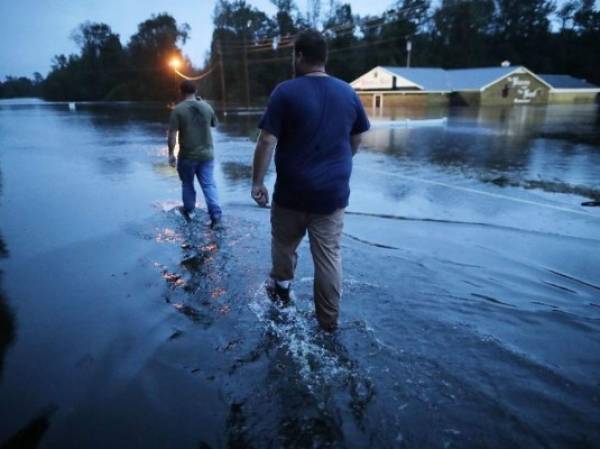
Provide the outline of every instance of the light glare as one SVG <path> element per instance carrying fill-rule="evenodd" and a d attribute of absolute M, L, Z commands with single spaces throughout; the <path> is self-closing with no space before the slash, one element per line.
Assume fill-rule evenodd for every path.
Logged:
<path fill-rule="evenodd" d="M 181 67 L 181 61 L 179 58 L 175 57 L 173 57 L 169 62 L 169 66 L 175 70 Z"/>

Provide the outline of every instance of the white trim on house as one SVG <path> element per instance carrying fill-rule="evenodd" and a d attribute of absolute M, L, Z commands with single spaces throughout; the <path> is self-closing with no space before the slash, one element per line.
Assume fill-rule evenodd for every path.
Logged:
<path fill-rule="evenodd" d="M 366 92 L 367 90 L 361 90 L 360 85 L 364 79 L 368 79 L 375 71 L 387 73 L 386 74 L 391 77 L 392 81 L 389 86 L 383 86 L 379 92 L 384 91 L 391 91 L 395 92 L 399 90 L 403 87 L 411 87 L 416 88 L 421 90 L 425 90 L 423 86 L 418 84 L 391 71 L 382 66 L 376 66 L 350 83 L 351 86 L 356 90 L 362 92 Z M 396 89 L 393 88 L 393 80 L 395 77 L 397 81 L 396 85 L 397 85 Z M 374 91 L 376 89 L 372 87 L 366 89 L 370 91 Z"/>
<path fill-rule="evenodd" d="M 421 95 L 432 94 L 432 93 L 447 94 L 451 91 L 436 91 L 414 90 L 415 91 L 407 90 L 394 90 L 391 89 L 387 90 L 357 90 L 356 93 L 360 95 L 361 94 L 366 94 L 389 95 L 411 95 L 416 94 Z"/>
<path fill-rule="evenodd" d="M 527 73 L 545 85 L 551 90 L 552 86 L 548 83 L 525 67 L 523 66 L 519 66 L 512 71 L 502 76 L 482 87 L 478 90 L 481 92 L 497 83 L 503 79 L 514 74 Z M 462 89 L 461 92 L 466 91 L 466 89 Z"/>
<path fill-rule="evenodd" d="M 395 76 L 398 80 L 402 80 L 406 82 L 405 84 L 413 85 L 413 86 L 418 88 L 422 90 L 425 90 L 424 86 L 421 85 L 416 83 L 389 70 L 382 66 L 378 66 L 376 67 L 380 68 L 389 74 L 394 78 Z M 393 87 L 389 90 L 394 90 Z"/>
<path fill-rule="evenodd" d="M 600 93 L 600 87 L 598 88 L 554 88 L 550 90 L 550 93 Z"/>

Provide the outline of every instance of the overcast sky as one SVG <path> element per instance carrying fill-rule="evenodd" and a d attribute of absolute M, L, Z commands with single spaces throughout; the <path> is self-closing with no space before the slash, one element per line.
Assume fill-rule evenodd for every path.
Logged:
<path fill-rule="evenodd" d="M 81 23 L 87 20 L 106 23 L 119 35 L 124 45 L 135 31 L 138 24 L 155 13 L 166 12 L 175 17 L 178 23 L 187 22 L 191 27 L 191 36 L 184 49 L 195 65 L 201 65 L 209 46 L 212 33 L 212 16 L 215 0 L 0 0 L 0 28 L 1 32 L 0 47 L 0 80 L 8 75 L 21 76 L 29 76 L 37 70 L 45 76 L 49 70 L 52 56 L 62 53 L 66 54 L 77 52 L 77 48 L 70 38 L 71 32 Z M 354 12 L 362 15 L 382 13 L 394 0 L 351 0 Z M 268 0 L 249 0 L 249 2 L 270 15 L 276 10 Z M 307 0 L 296 0 L 303 12 L 307 5 Z M 329 0 L 323 0 L 324 7 L 329 4 Z"/>

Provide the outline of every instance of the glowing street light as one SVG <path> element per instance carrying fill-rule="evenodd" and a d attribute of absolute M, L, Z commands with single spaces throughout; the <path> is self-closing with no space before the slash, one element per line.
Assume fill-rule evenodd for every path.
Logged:
<path fill-rule="evenodd" d="M 168 62 L 168 66 L 173 70 L 174 82 L 173 87 L 174 85 L 174 91 L 178 93 L 178 88 L 176 87 L 177 83 L 177 76 L 181 74 L 180 73 L 178 69 L 181 67 L 181 61 L 179 57 L 175 56 L 173 56 Z"/>
<path fill-rule="evenodd" d="M 184 67 L 184 62 L 181 58 L 177 56 L 173 56 L 168 60 L 167 64 L 173 71 L 175 75 L 181 77 L 179 78 L 185 79 L 191 81 L 198 81 L 202 79 L 208 75 L 214 70 L 216 66 L 214 66 L 208 69 L 203 73 L 197 76 L 190 76 L 186 75 L 179 70 L 183 65 Z"/>
<path fill-rule="evenodd" d="M 171 58 L 168 64 L 170 67 L 176 71 L 180 68 L 182 64 L 181 60 L 177 57 L 172 57 L 174 58 Z"/>

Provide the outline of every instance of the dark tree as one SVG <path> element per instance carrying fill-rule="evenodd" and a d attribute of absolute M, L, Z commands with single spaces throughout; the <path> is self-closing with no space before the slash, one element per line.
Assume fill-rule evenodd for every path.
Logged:
<path fill-rule="evenodd" d="M 566 0 L 557 9 L 551 0 L 442 0 L 432 9 L 430 0 L 396 0 L 384 14 L 359 17 L 353 13 L 350 5 L 336 0 L 312 0 L 307 2 L 308 14 L 301 14 L 294 0 L 270 0 L 278 9 L 272 18 L 245 0 L 218 0 L 213 15 L 214 28 L 210 50 L 202 70 L 211 73 L 198 84 L 202 95 L 210 99 L 221 99 L 224 85 L 228 104 L 245 104 L 247 94 L 252 103 L 262 104 L 276 84 L 292 76 L 291 59 L 293 38 L 300 30 L 317 24 L 329 40 L 330 53 L 329 72 L 349 82 L 377 65 L 405 65 L 407 61 L 407 41 L 412 41 L 411 66 L 454 67 L 495 66 L 508 59 L 513 65 L 523 65 L 538 73 L 567 73 L 600 85 L 600 14 L 593 0 Z M 57 55 L 52 62 L 52 69 L 44 81 L 39 74 L 32 79 L 11 77 L 0 83 L 0 97 L 34 95 L 43 87 L 44 98 L 56 100 L 93 100 L 112 99 L 135 100 L 175 100 L 179 79 L 167 62 L 174 56 L 181 58 L 184 63 L 180 70 L 187 73 L 195 72 L 188 61 L 183 60 L 180 47 L 188 38 L 189 26 L 177 24 L 174 18 L 166 14 L 158 14 L 141 23 L 125 47 L 106 24 L 84 22 L 72 35 L 79 46 L 79 55 Z M 550 28 L 551 21 L 558 26 Z"/>
<path fill-rule="evenodd" d="M 594 10 L 595 0 L 580 0 L 578 3 L 578 8 L 573 17 L 577 30 L 582 34 L 594 34 L 600 32 L 600 11 Z"/>
<path fill-rule="evenodd" d="M 298 21 L 298 10 L 293 0 L 270 0 L 277 8 L 277 12 L 275 17 L 275 21 L 277 25 L 277 29 L 278 35 L 284 37 L 293 35 L 297 33 L 298 29 L 297 25 Z M 295 14 L 296 20 L 294 17 Z"/>
<path fill-rule="evenodd" d="M 246 61 L 249 82 L 248 91 L 252 98 L 265 98 L 276 79 L 281 80 L 286 74 L 282 69 L 283 65 L 272 60 L 285 57 L 289 52 L 274 45 L 273 37 L 278 35 L 278 25 L 276 20 L 270 19 L 265 13 L 250 5 L 244 0 L 236 0 L 231 2 L 224 0 L 219 0 L 215 7 L 214 18 L 215 29 L 213 33 L 212 47 L 213 51 L 213 66 L 219 62 L 218 54 L 219 48 L 222 54 L 225 81 L 227 88 L 227 101 L 234 104 L 239 103 L 244 105 L 246 92 Z M 217 99 L 220 95 L 219 80 L 214 76 L 211 89 Z M 282 11 L 289 16 L 292 9 Z M 291 6 L 282 2 L 282 7 Z M 290 72 L 288 67 L 287 76 Z"/>
<path fill-rule="evenodd" d="M 359 40 L 355 34 L 356 25 L 350 4 L 344 4 L 334 3 L 328 19 L 324 25 L 326 30 L 325 34 L 329 39 L 329 58 L 328 71 L 334 75 L 343 79 L 349 79 L 355 75 L 357 66 L 360 64 L 355 49 Z"/>
<path fill-rule="evenodd" d="M 80 57 L 81 75 L 85 88 L 83 95 L 88 99 L 97 99 L 109 96 L 113 89 L 117 88 L 123 78 L 124 64 L 123 50 L 118 35 L 113 33 L 108 25 L 101 23 L 92 23 L 88 22 L 81 25 L 72 37 L 79 46 L 81 51 Z"/>
<path fill-rule="evenodd" d="M 72 38 L 78 45 L 80 49 L 80 54 L 67 57 L 63 55 L 54 56 L 52 69 L 45 82 L 43 88 L 44 95 L 47 99 L 58 100 L 97 100 L 104 99 L 125 80 L 125 66 L 123 50 L 118 35 L 114 34 L 107 24 L 86 22 L 80 25 L 72 34 Z"/>
<path fill-rule="evenodd" d="M 189 34 L 190 27 L 186 24 L 178 26 L 175 19 L 166 13 L 151 16 L 152 17 L 138 25 L 138 31 L 131 37 L 127 50 L 129 66 L 129 76 L 132 81 L 128 85 L 128 94 L 135 99 L 176 99 L 178 80 L 168 65 L 168 61 L 174 57 L 183 60 L 181 51 L 178 47 L 178 43 L 185 44 Z"/>
<path fill-rule="evenodd" d="M 34 97 L 39 97 L 41 94 L 41 84 L 43 80 L 40 74 L 37 72 L 33 74 L 33 80 L 26 77 L 16 77 L 8 76 L 4 82 L 0 82 L 0 98 L 11 98 Z"/>
<path fill-rule="evenodd" d="M 578 2 L 574 0 L 571 0 L 564 2 L 562 6 L 557 10 L 556 14 L 559 19 L 560 23 L 560 28 L 561 34 L 565 32 L 572 29 L 574 25 L 575 13 L 577 12 Z"/>
<path fill-rule="evenodd" d="M 554 55 L 554 51 L 548 44 L 550 40 L 550 16 L 556 6 L 549 0 L 497 0 L 497 8 L 494 35 L 494 42 L 495 56 L 498 61 L 507 60 L 514 64 L 524 65 L 533 70 L 544 73 L 552 70 Z"/>
<path fill-rule="evenodd" d="M 459 0 L 443 0 L 441 6 L 433 13 L 433 20 L 434 26 L 432 36 L 432 44 L 434 52 L 431 62 L 435 65 L 450 68 L 469 67 L 487 65 L 495 65 L 499 62 L 494 60 L 490 53 L 492 25 L 494 18 L 494 0 L 475 0 L 471 1 Z"/>

